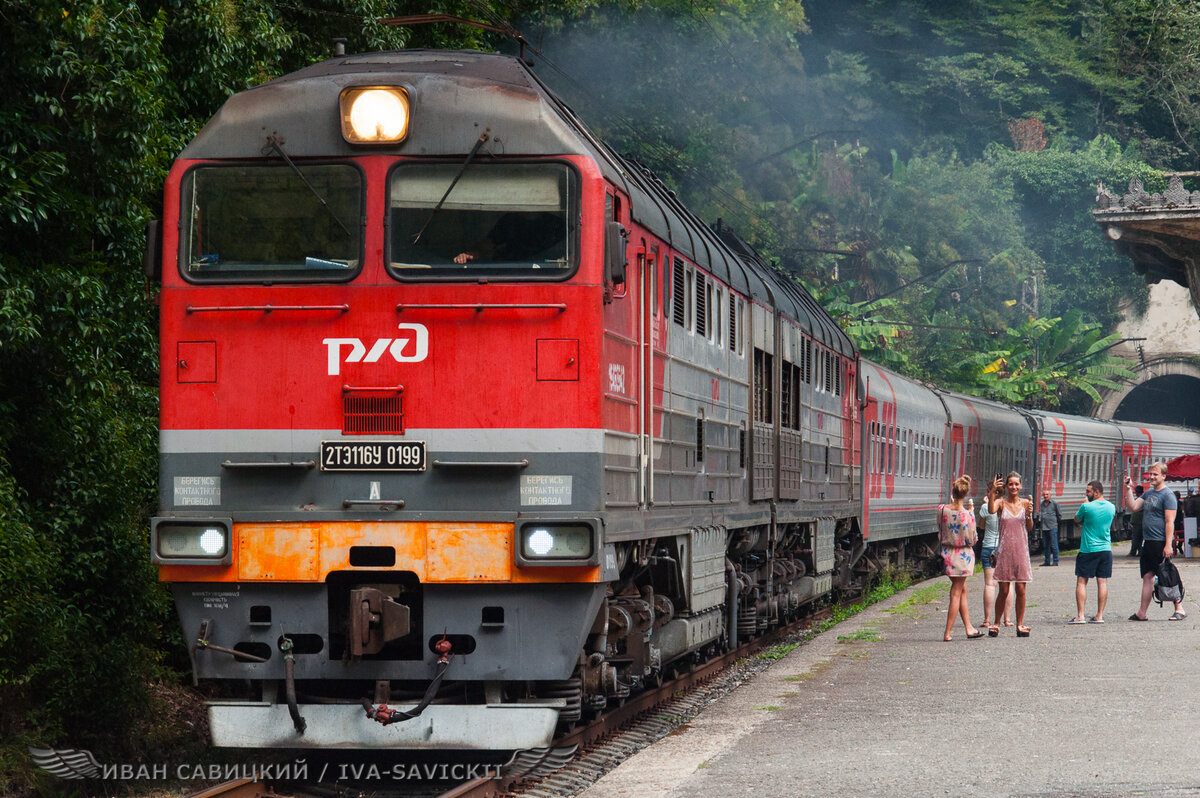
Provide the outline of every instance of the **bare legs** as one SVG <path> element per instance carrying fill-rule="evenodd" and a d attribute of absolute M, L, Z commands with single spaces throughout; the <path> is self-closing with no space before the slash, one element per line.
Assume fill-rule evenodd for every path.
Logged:
<path fill-rule="evenodd" d="M 994 608 L 994 626 L 998 626 L 1009 597 L 1011 582 L 999 582 Z"/>
<path fill-rule="evenodd" d="M 1098 595 L 1098 608 L 1094 620 L 1098 622 L 1103 621 L 1103 616 L 1107 601 L 1108 593 L 1108 579 L 1097 577 Z"/>
<path fill-rule="evenodd" d="M 978 632 L 971 625 L 969 621 L 969 614 L 966 581 L 967 577 L 951 577 L 950 605 L 947 611 L 947 620 L 945 629 L 944 640 L 951 641 L 951 631 L 957 618 L 961 618 L 966 632 L 969 637 L 977 636 Z"/>
<path fill-rule="evenodd" d="M 1077 577 L 1077 583 L 1075 593 L 1077 608 L 1076 621 L 1081 622 L 1085 622 L 1084 611 L 1085 613 L 1087 577 Z"/>
<path fill-rule="evenodd" d="M 1140 605 L 1136 615 L 1140 618 L 1146 618 L 1148 608 L 1152 598 L 1154 583 L 1154 572 L 1143 575 L 1143 580 Z M 1149 545 L 1153 545 L 1152 541 Z"/>
<path fill-rule="evenodd" d="M 993 608 L 996 604 L 997 586 L 998 584 L 994 577 L 995 568 L 984 568 L 984 589 L 985 617 L 983 625 L 990 628 L 993 624 L 992 615 Z M 1010 616 L 1012 612 L 1013 598 L 1011 593 L 1002 613 L 995 618 L 994 625 L 999 625 L 1002 619 L 1006 626 L 1011 625 Z"/>
<path fill-rule="evenodd" d="M 1004 612 L 1010 593 L 1010 585 L 1015 593 L 1015 613 L 1018 632 L 1025 632 L 1029 630 L 1023 624 L 1026 602 L 1026 584 L 1022 582 L 999 582 L 997 595 L 994 607 L 994 617 L 997 624 L 1001 617 L 1008 614 Z"/>
<path fill-rule="evenodd" d="M 996 583 L 994 579 L 994 568 L 983 568 L 984 580 L 984 597 L 985 611 L 984 626 L 990 627 L 992 611 L 995 602 L 996 588 Z"/>
<path fill-rule="evenodd" d="M 1014 583 L 1016 594 L 1015 609 L 1018 634 L 1024 633 L 1028 633 L 1028 628 L 1023 625 L 1026 603 L 1026 583 L 1021 582 Z"/>

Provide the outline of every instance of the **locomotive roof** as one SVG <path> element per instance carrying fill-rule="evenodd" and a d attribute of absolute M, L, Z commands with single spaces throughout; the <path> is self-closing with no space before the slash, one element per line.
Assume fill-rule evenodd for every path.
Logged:
<path fill-rule="evenodd" d="M 854 346 L 840 328 L 798 284 L 768 267 L 744 242 L 728 237 L 730 244 L 689 211 L 653 175 L 622 158 L 600 139 L 516 57 L 470 51 L 408 50 L 334 57 L 232 96 L 180 155 L 188 159 L 259 158 L 269 151 L 267 136 L 276 136 L 290 157 L 351 157 L 364 152 L 342 139 L 337 110 L 342 89 L 362 85 L 403 85 L 410 94 L 413 110 L 408 138 L 395 146 L 373 146 L 371 152 L 463 159 L 486 128 L 491 136 L 480 155 L 585 155 L 595 160 L 606 177 L 630 195 L 632 217 L 689 259 L 739 291 L 797 320 L 814 339 L 845 355 L 854 355 Z"/>

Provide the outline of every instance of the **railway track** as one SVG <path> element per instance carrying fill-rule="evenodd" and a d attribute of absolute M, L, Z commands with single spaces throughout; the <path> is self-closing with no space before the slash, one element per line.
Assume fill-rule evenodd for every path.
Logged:
<path fill-rule="evenodd" d="M 233 780 L 186 794 L 183 798 L 406 798 L 493 798 L 512 795 L 547 796 L 578 793 L 625 758 L 673 730 L 702 709 L 704 705 L 769 666 L 771 659 L 754 660 L 756 654 L 782 643 L 799 644 L 812 637 L 813 627 L 831 615 L 826 606 L 803 618 L 772 631 L 712 660 L 679 671 L 661 686 L 644 691 L 593 720 L 558 737 L 550 750 L 529 752 L 484 776 L 448 786 L 443 782 L 425 784 L 342 781 L 331 783 L 310 783 Z M 712 692 L 702 689 L 722 676 L 729 677 Z M 738 663 L 749 663 L 738 672 Z"/>

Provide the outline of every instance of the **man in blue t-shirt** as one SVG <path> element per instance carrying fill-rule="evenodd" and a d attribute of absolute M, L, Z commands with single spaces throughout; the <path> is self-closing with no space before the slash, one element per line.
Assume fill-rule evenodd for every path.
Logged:
<path fill-rule="evenodd" d="M 1088 580 L 1093 577 L 1097 579 L 1098 593 L 1098 611 L 1087 623 L 1104 623 L 1103 615 L 1107 600 L 1108 587 L 1107 583 L 1112 573 L 1111 526 L 1116 514 L 1115 506 L 1103 498 L 1103 485 L 1099 480 L 1092 480 L 1086 487 L 1087 502 L 1081 505 L 1074 518 L 1082 522 L 1081 543 L 1075 569 L 1077 580 L 1076 593 L 1077 615 L 1068 622 L 1075 625 L 1085 623 L 1084 614 Z"/>
<path fill-rule="evenodd" d="M 1159 563 L 1171 556 L 1175 514 L 1177 510 L 1177 501 L 1173 493 L 1165 488 L 1166 466 L 1161 462 L 1155 462 L 1148 468 L 1147 475 L 1151 486 L 1138 498 L 1134 498 L 1130 476 L 1125 477 L 1126 503 L 1134 511 L 1143 510 L 1143 544 L 1140 557 L 1140 570 L 1143 580 L 1140 609 L 1129 617 L 1133 621 L 1145 621 L 1154 590 L 1154 577 Z M 1169 620 L 1183 620 L 1187 616 L 1182 610 L 1180 602 L 1175 602 L 1174 611 Z"/>

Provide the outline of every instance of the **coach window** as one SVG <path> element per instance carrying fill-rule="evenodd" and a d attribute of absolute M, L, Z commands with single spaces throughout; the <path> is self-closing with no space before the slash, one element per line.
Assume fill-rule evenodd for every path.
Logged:
<path fill-rule="evenodd" d="M 774 422 L 773 413 L 774 405 L 772 393 L 772 379 L 773 359 L 771 355 L 755 347 L 753 368 L 755 407 L 755 419 L 756 423 L 769 424 Z"/>
<path fill-rule="evenodd" d="M 473 164 L 463 170 L 460 164 L 403 164 L 393 169 L 388 179 L 388 271 L 398 279 L 412 281 L 447 280 L 475 280 L 482 276 L 519 280 L 557 280 L 569 276 L 578 265 L 579 181 L 573 169 L 563 163 Z"/>
<path fill-rule="evenodd" d="M 195 281 L 230 282 L 289 282 L 347 280 L 358 272 L 363 250 L 363 178 L 358 168 L 343 164 L 299 164 L 300 172 L 282 162 L 277 165 L 231 166 L 200 166 L 187 173 L 182 183 L 180 268 L 185 278 Z"/>

